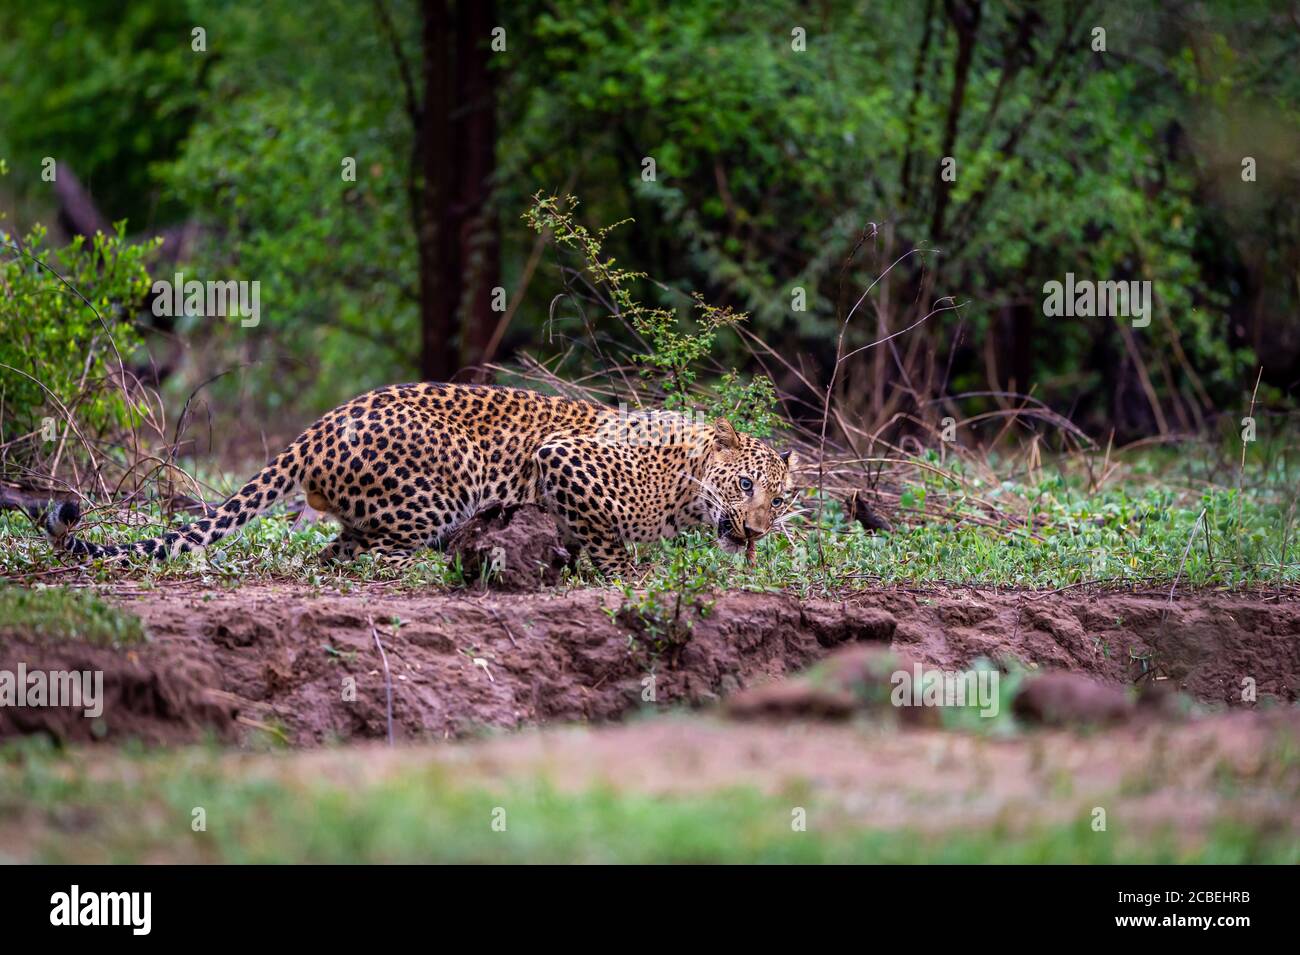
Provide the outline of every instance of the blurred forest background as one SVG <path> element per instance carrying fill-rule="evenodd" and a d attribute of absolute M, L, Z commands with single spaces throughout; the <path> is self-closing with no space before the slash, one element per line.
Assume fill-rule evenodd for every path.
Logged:
<path fill-rule="evenodd" d="M 835 381 L 837 409 L 868 428 L 1037 404 L 1072 419 L 1101 442 L 1236 430 L 1256 391 L 1261 429 L 1294 421 L 1300 354 L 1300 5 L 1277 2 L 914 0 L 900 3 L 528 0 L 516 2 L 64 0 L 58 3 L 0 0 L 0 228 L 10 244 L 1 254 L 0 377 L 6 465 L 23 463 L 23 438 L 39 441 L 42 419 L 72 405 L 97 434 L 134 415 L 173 420 L 190 397 L 197 442 L 252 429 L 285 437 L 330 405 L 378 384 L 419 378 L 505 380 L 483 366 L 534 356 L 562 377 L 576 377 L 638 343 L 617 320 L 588 325 L 583 279 L 521 218 L 538 192 L 579 196 L 578 220 L 593 228 L 631 217 L 605 243 L 620 266 L 649 273 L 637 294 L 655 306 L 689 307 L 691 292 L 751 316 L 742 329 L 721 331 L 711 358 L 719 372 L 771 377 L 791 418 L 821 416 L 816 394 L 831 377 L 842 322 L 862 293 L 884 274 L 845 332 L 842 354 L 911 329 L 844 362 Z M 1121 319 L 1045 317 L 1043 284 L 1066 278 L 1151 281 L 1155 297 L 1149 327 Z M 188 279 L 260 281 L 261 320 L 152 314 L 149 284 L 180 272 Z M 92 383 L 128 378 L 160 393 L 159 409 L 88 391 Z M 29 256 L 46 262 L 100 308 L 101 320 Z"/>

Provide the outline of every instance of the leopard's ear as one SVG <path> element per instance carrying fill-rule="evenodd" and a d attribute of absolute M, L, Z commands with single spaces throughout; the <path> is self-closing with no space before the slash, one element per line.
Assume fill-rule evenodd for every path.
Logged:
<path fill-rule="evenodd" d="M 729 420 L 720 417 L 714 422 L 715 434 L 715 441 L 718 447 L 725 450 L 735 450 L 740 448 L 741 444 L 739 436 Z"/>
<path fill-rule="evenodd" d="M 796 452 L 792 450 L 785 450 L 780 456 L 787 466 L 788 472 L 793 473 L 799 465 L 799 458 Z"/>

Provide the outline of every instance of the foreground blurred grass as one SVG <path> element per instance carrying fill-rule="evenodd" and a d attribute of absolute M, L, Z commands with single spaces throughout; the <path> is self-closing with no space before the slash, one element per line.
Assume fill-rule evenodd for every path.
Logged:
<path fill-rule="evenodd" d="M 868 828 L 806 798 L 780 798 L 741 788 L 694 796 L 657 797 L 598 788 L 562 793 L 540 779 L 516 779 L 494 791 L 456 784 L 445 767 L 403 769 L 371 781 L 360 771 L 352 778 L 327 778 L 296 766 L 292 754 L 263 757 L 248 767 L 200 747 L 166 753 L 124 750 L 110 765 L 99 759 L 91 769 L 74 755 L 61 755 L 37 741 L 0 747 L 0 861 L 81 862 L 501 862 L 738 863 L 887 862 L 910 863 L 1279 863 L 1300 861 L 1300 836 L 1263 824 L 1221 820 L 1192 841 L 1162 830 L 1093 832 L 1087 820 L 1037 828 L 1001 822 L 988 827 L 926 834 Z M 794 806 L 807 809 L 807 831 L 793 831 Z M 203 809 L 207 831 L 193 831 L 194 810 Z"/>

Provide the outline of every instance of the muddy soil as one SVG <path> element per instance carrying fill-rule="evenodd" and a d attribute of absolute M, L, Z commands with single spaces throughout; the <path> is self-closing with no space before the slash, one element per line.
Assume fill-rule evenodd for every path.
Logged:
<path fill-rule="evenodd" d="M 849 645 L 887 646 L 927 666 L 962 670 L 979 658 L 1088 675 L 1109 688 L 1156 682 L 1205 703 L 1243 707 L 1243 680 L 1253 680 L 1257 701 L 1295 702 L 1300 678 L 1300 600 L 1290 597 L 1201 593 L 1176 598 L 1108 593 L 994 593 L 972 590 L 859 592 L 844 600 L 801 600 L 792 595 L 731 592 L 718 595 L 706 616 L 690 613 L 690 636 L 678 646 L 655 637 L 622 609 L 622 595 L 606 590 L 517 594 L 441 594 L 416 597 L 379 586 L 336 595 L 296 585 L 247 585 L 231 592 L 188 585 L 145 591 L 122 586 L 109 595 L 144 621 L 149 641 L 131 650 L 97 650 L 52 644 L 41 638 L 0 638 L 0 669 L 103 669 L 107 699 L 102 719 L 88 721 L 77 710 L 0 708 L 0 737 L 42 731 L 63 739 L 116 741 L 132 736 L 163 743 L 193 740 L 208 732 L 233 743 L 266 733 L 296 747 L 387 737 L 390 686 L 394 737 L 399 741 L 461 738 L 492 730 L 553 723 L 602 722 L 677 705 L 710 707 L 744 688 L 772 684 Z"/>

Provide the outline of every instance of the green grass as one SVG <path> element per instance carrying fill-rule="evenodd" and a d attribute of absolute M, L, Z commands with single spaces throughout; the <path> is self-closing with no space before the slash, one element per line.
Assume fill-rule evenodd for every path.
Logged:
<path fill-rule="evenodd" d="M 1046 472 L 1033 482 L 987 481 L 948 461 L 941 474 L 917 467 L 915 479 L 902 486 L 892 532 L 872 534 L 845 520 L 839 501 L 827 500 L 817 526 L 817 500 L 810 492 L 800 503 L 809 512 L 791 524 L 791 538 L 773 534 L 760 543 L 754 566 L 715 547 L 707 531 L 686 532 L 670 542 L 639 546 L 637 579 L 622 582 L 632 589 L 673 596 L 678 591 L 701 593 L 715 588 L 790 589 L 806 594 L 888 584 L 955 584 L 1006 587 L 1053 588 L 1094 582 L 1105 586 L 1158 585 L 1254 587 L 1300 584 L 1300 548 L 1295 491 L 1300 475 L 1278 472 L 1256 490 L 1244 492 L 1169 472 L 1158 456 L 1130 468 L 1128 479 L 1089 493 L 1078 476 Z M 346 568 L 323 567 L 315 556 L 334 534 L 329 525 L 294 526 L 284 519 L 268 515 L 203 555 L 186 555 L 163 566 L 140 560 L 127 572 L 148 582 L 190 578 L 217 586 L 257 579 L 289 579 L 345 591 L 352 582 L 385 580 L 415 588 L 454 586 L 463 581 L 458 568 L 433 551 L 416 567 L 398 571 L 365 557 Z M 23 516 L 0 514 L 0 575 L 17 577 L 57 567 L 55 556 Z M 162 524 L 128 526 L 103 522 L 82 532 L 90 541 L 128 541 L 159 532 Z M 676 625 L 651 604 L 636 608 L 654 630 Z M 578 587 L 605 582 L 586 564 L 569 582 Z M 91 577 L 108 581 L 123 572 L 120 567 L 94 566 Z"/>
<path fill-rule="evenodd" d="M 329 780 L 316 773 L 278 772 L 293 756 L 262 757 L 254 770 L 204 749 L 121 754 L 110 772 L 86 770 L 77 759 L 31 741 L 0 749 L 0 833 L 22 831 L 26 857 L 34 861 L 421 862 L 815 863 L 824 862 L 975 863 L 1300 862 L 1300 837 L 1240 821 L 1220 820 L 1195 839 L 1175 839 L 1172 831 L 1093 832 L 1085 816 L 1067 824 L 1023 827 L 1007 819 L 982 828 L 928 834 L 872 828 L 806 798 L 799 801 L 738 789 L 667 798 L 598 788 L 563 793 L 540 779 L 516 779 L 491 790 L 459 784 L 443 768 L 407 768 L 376 782 Z M 794 808 L 806 809 L 806 831 L 793 830 Z M 195 808 L 205 811 L 206 832 L 192 830 Z M 68 819 L 78 820 L 75 839 L 64 831 Z"/>
<path fill-rule="evenodd" d="M 90 581 L 107 582 L 125 576 L 142 581 L 146 587 L 176 580 L 194 581 L 213 587 L 237 587 L 245 581 L 291 580 L 346 593 L 352 583 L 390 581 L 415 587 L 452 586 L 462 582 L 459 570 L 438 553 L 431 551 L 412 568 L 394 569 L 366 555 L 346 566 L 322 565 L 316 557 L 338 530 L 325 522 L 300 525 L 273 512 L 254 521 L 240 533 L 226 538 L 203 554 L 184 554 L 163 563 L 135 557 L 122 561 L 91 561 L 84 565 Z M 25 518 L 11 511 L 0 515 L 0 576 L 18 579 L 61 567 L 59 556 Z M 128 524 L 105 520 L 77 529 L 78 536 L 97 543 L 125 543 L 154 536 L 168 529 L 153 513 L 148 522 Z"/>
<path fill-rule="evenodd" d="M 927 512 L 924 481 L 903 491 L 904 505 L 891 532 L 872 534 L 845 519 L 837 501 L 826 503 L 821 530 L 809 522 L 795 527 L 790 539 L 773 535 L 761 542 L 754 565 L 747 566 L 713 546 L 707 533 L 689 532 L 671 541 L 641 549 L 650 574 L 635 583 L 638 590 L 674 599 L 676 591 L 701 592 L 717 586 L 795 591 L 807 595 L 885 584 L 954 584 L 1005 587 L 1056 588 L 1093 582 L 1103 586 L 1170 585 L 1176 578 L 1182 588 L 1212 586 L 1237 588 L 1300 584 L 1300 529 L 1294 526 L 1293 498 L 1244 495 L 1229 489 L 1211 489 L 1198 494 L 1180 493 L 1168 485 L 1128 485 L 1089 494 L 1058 475 L 1031 486 L 1006 484 L 977 490 L 986 501 L 1012 497 L 1028 507 L 1023 524 L 968 522 L 987 513 L 962 495 L 945 497 L 946 515 Z M 816 500 L 804 502 L 815 514 Z"/>
<path fill-rule="evenodd" d="M 104 647 L 121 647 L 139 644 L 146 640 L 140 618 L 107 603 L 94 594 L 83 589 L 52 587 L 33 589 L 5 585 L 0 587 L 0 637 L 14 634 L 54 641 L 77 641 Z"/>

